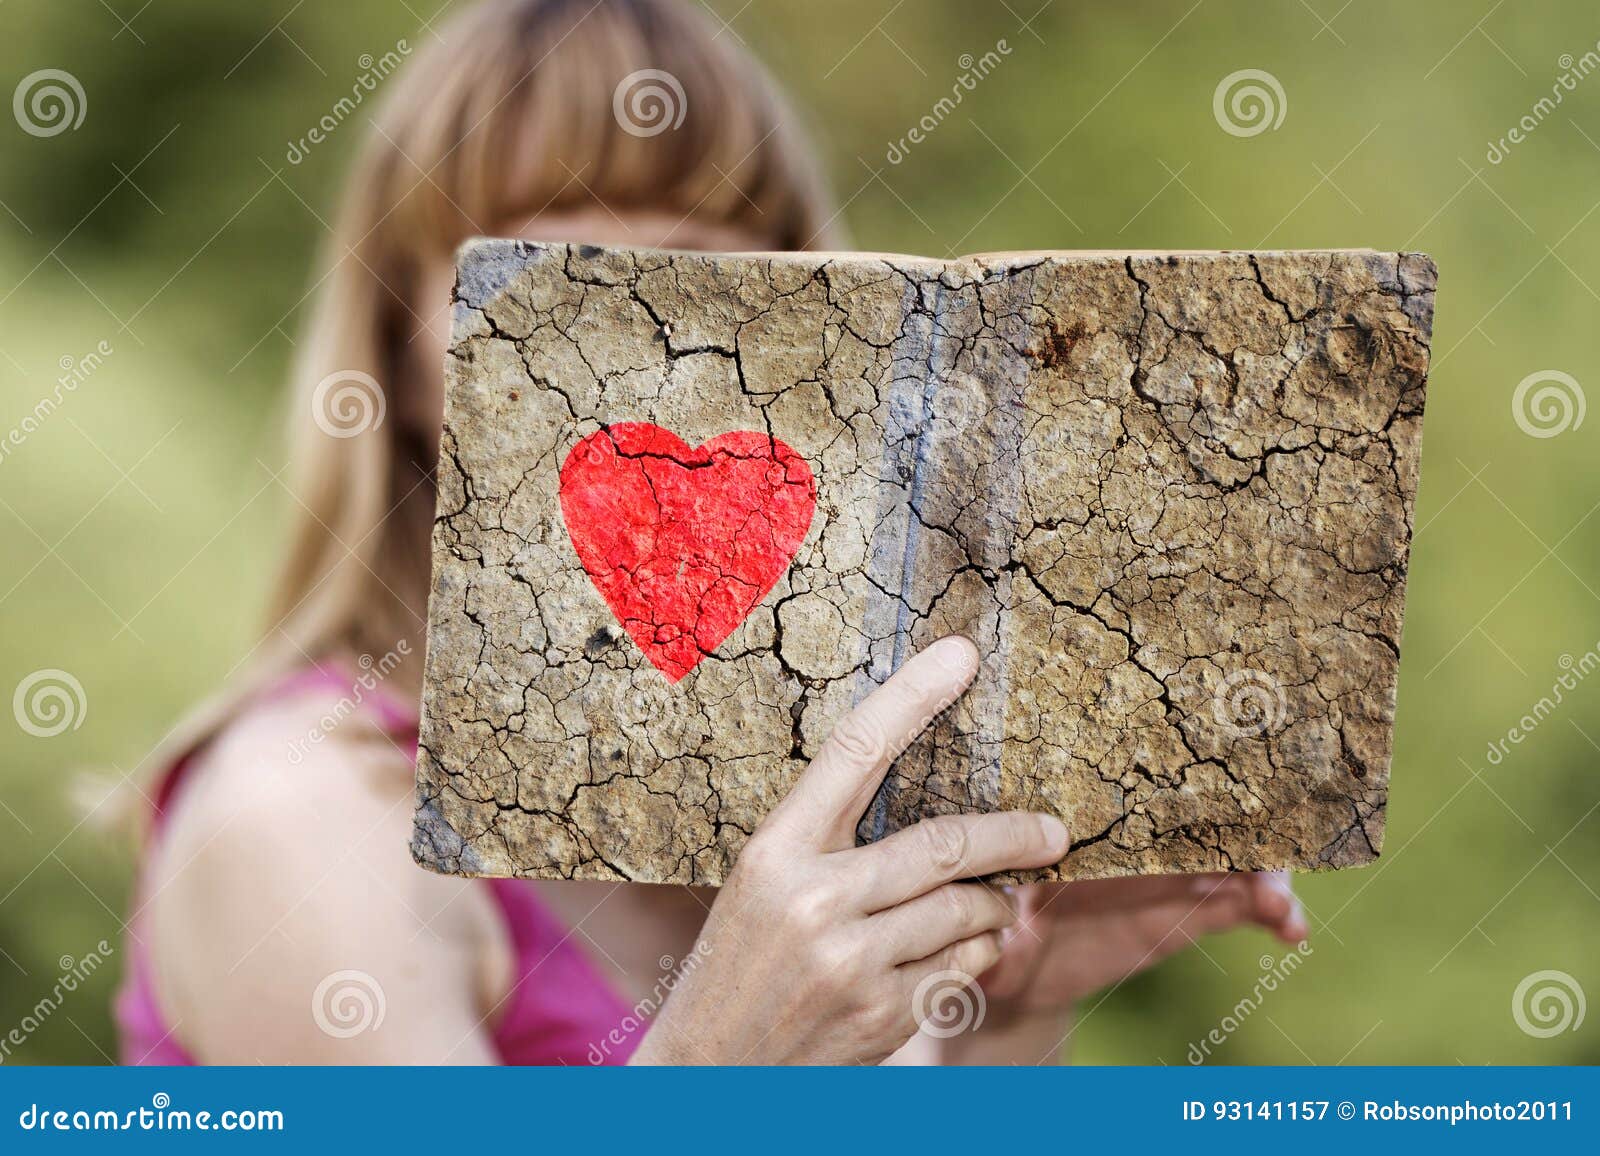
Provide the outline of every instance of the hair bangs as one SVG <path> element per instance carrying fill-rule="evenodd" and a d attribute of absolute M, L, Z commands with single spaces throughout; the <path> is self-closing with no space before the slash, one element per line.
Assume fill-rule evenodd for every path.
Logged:
<path fill-rule="evenodd" d="M 802 126 L 769 78 L 726 31 L 720 33 L 703 12 L 688 4 L 610 0 L 497 0 L 466 13 L 415 61 L 406 100 L 388 107 L 373 141 L 392 182 L 392 226 L 449 251 L 470 235 L 491 234 L 542 213 L 589 207 L 657 211 L 744 229 L 780 249 L 836 247 L 837 234 L 816 207 L 829 202 Z M 522 24 L 522 35 L 504 36 L 508 16 Z"/>

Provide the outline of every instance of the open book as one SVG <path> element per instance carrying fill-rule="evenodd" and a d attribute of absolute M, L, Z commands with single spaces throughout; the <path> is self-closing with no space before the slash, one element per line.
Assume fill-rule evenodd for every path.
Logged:
<path fill-rule="evenodd" d="M 1074 847 L 1060 866 L 1029 878 L 1083 878 L 1172 871 L 1340 867 L 1374 859 L 1382 843 L 1435 280 L 1427 256 L 1360 251 L 1160 254 L 1018 253 L 943 261 L 877 254 L 691 254 L 477 240 L 461 250 L 440 464 L 414 852 L 424 865 L 449 873 L 720 884 L 744 842 L 843 715 L 915 650 L 951 631 L 972 637 L 984 658 L 974 686 L 897 759 L 858 833 L 869 841 L 936 812 L 1046 809 L 1068 819 Z"/>

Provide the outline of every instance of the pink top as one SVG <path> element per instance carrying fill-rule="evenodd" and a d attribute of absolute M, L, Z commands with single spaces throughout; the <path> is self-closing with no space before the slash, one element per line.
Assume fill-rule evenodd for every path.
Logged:
<path fill-rule="evenodd" d="M 513 984 L 501 1007 L 490 1039 L 502 1063 L 512 1065 L 624 1063 L 636 1047 L 640 1034 L 638 1018 L 571 940 L 571 932 L 541 903 L 530 882 L 511 879 L 483 880 L 504 921 L 513 953 Z M 196 1062 L 177 1040 L 156 999 L 151 963 L 141 939 L 128 937 L 128 970 L 114 1003 L 124 1065 L 191 1065 Z M 314 666 L 283 681 L 266 694 L 271 699 L 330 690 L 341 697 L 350 694 L 350 679 L 334 670 Z M 362 703 L 385 729 L 416 751 L 415 715 L 393 698 L 365 691 Z M 197 752 L 191 752 L 171 766 L 156 787 L 152 840 L 157 837 L 180 785 Z"/>

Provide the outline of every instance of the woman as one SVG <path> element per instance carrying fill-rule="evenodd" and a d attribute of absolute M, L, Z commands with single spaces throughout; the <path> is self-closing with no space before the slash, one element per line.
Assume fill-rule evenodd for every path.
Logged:
<path fill-rule="evenodd" d="M 887 766 L 877 752 L 903 748 L 921 718 L 962 692 L 976 667 L 970 642 L 946 638 L 915 658 L 841 723 L 794 790 L 754 836 L 721 892 L 636 885 L 457 880 L 431 876 L 410 863 L 411 779 L 453 249 L 471 234 L 708 251 L 829 248 L 837 218 L 792 115 L 758 67 L 688 3 L 665 0 L 490 0 L 462 14 L 395 79 L 349 182 L 308 337 L 301 345 L 293 438 L 295 523 L 269 628 L 238 686 L 200 711 L 173 748 L 157 787 L 131 932 L 131 971 L 118 1007 L 129 1062 L 299 1063 L 866 1062 L 1043 1062 L 1061 1050 L 1074 1000 L 1146 966 L 1201 934 L 1253 922 L 1292 942 L 1305 930 L 1282 877 L 1165 878 L 1001 891 L 961 879 L 1058 861 L 1069 842 L 1065 826 L 1050 816 L 1007 814 L 933 819 L 868 848 L 853 847 L 855 821 Z M 986 1001 L 980 1029 L 954 1034 L 923 1021 L 931 983 Z M 370 421 L 351 431 L 327 409 L 329 381 L 372 381 Z M 666 111 L 628 100 L 628 85 L 664 74 Z"/>

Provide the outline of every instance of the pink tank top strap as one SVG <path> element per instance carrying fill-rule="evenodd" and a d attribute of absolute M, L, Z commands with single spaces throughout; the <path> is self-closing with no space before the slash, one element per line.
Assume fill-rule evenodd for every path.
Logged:
<path fill-rule="evenodd" d="M 286 675 L 258 691 L 251 701 L 256 705 L 273 703 L 330 691 L 345 699 L 353 699 L 359 693 L 356 709 L 367 709 L 384 730 L 410 744 L 415 751 L 417 713 L 379 684 L 370 689 L 360 686 L 349 673 L 332 664 L 318 663 L 300 669 Z M 151 830 L 159 831 L 164 822 L 166 812 L 182 784 L 192 763 L 205 747 L 201 745 L 178 758 L 157 780 L 152 796 L 154 807 Z"/>
<path fill-rule="evenodd" d="M 417 723 L 417 709 L 404 703 L 381 683 L 375 680 L 370 688 L 351 678 L 348 673 L 324 664 L 317 664 L 301 669 L 267 688 L 263 696 L 263 701 L 277 701 L 315 692 L 332 690 L 352 699 L 359 697 L 358 705 L 370 709 L 385 730 L 415 734 Z"/>

